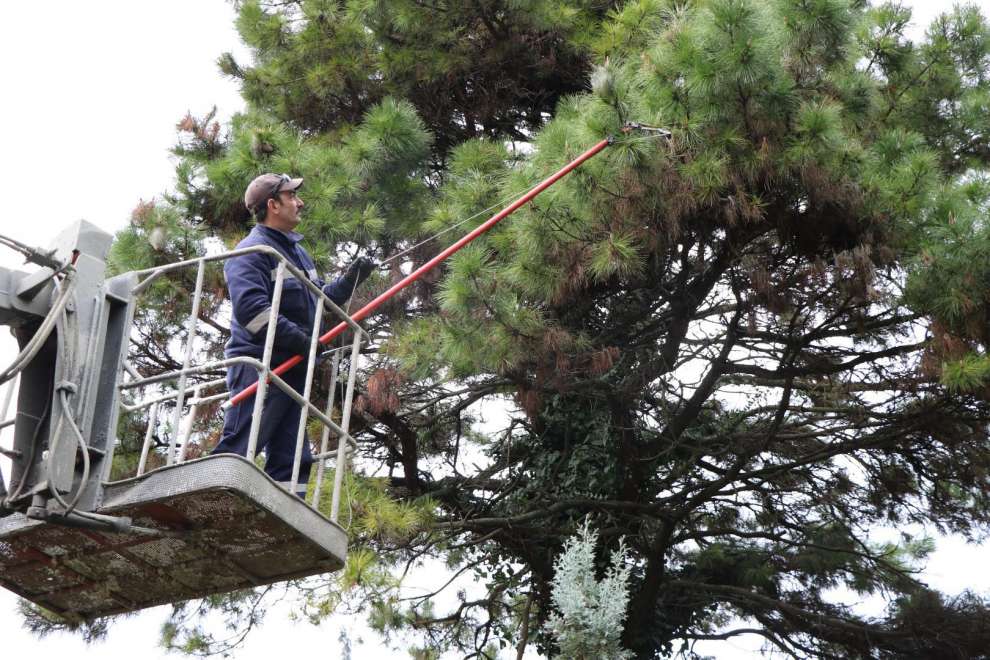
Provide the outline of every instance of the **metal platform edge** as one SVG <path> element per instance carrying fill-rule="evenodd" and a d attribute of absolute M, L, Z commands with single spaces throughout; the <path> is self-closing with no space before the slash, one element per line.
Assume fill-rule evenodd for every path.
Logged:
<path fill-rule="evenodd" d="M 342 559 L 346 559 L 347 531 L 295 495 L 290 493 L 250 461 L 241 456 L 233 454 L 220 454 L 195 459 L 170 466 L 163 466 L 139 476 L 104 484 L 103 499 L 98 513 L 110 515 L 130 506 L 161 501 L 173 496 L 222 488 L 238 492 L 254 501 L 322 547 L 326 551 Z M 195 488 L 188 488 L 189 483 L 196 484 Z"/>
<path fill-rule="evenodd" d="M 327 573 L 342 568 L 347 556 L 347 533 L 342 527 L 285 490 L 255 465 L 243 457 L 231 453 L 199 458 L 171 466 L 164 466 L 139 476 L 104 484 L 104 502 L 96 512 L 109 515 L 131 506 L 156 502 L 172 496 L 222 488 L 238 492 L 252 499 L 287 524 L 293 527 L 337 560 L 336 566 L 328 566 Z M 20 512 L 0 519 L 0 540 L 47 523 L 29 519 Z M 282 574 L 275 579 L 259 581 L 253 586 L 260 586 L 315 575 L 314 571 L 303 571 L 298 573 Z M 4 580 L 2 587 L 29 601 L 33 600 L 29 594 L 23 592 Z M 55 613 L 77 622 L 85 621 L 74 612 L 52 609 Z M 169 604 L 170 599 L 145 603 L 140 609 Z M 182 489 L 181 484 L 187 479 L 196 479 L 196 489 Z M 106 616 L 128 614 L 132 610 L 122 609 L 118 611 L 107 612 Z"/>

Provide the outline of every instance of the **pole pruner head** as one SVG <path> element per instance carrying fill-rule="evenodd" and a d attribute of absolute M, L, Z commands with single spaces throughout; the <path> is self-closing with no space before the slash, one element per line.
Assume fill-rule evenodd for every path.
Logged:
<path fill-rule="evenodd" d="M 628 134 L 636 131 L 653 134 L 668 140 L 673 134 L 667 129 L 637 122 L 626 122 L 621 129 L 622 133 Z"/>

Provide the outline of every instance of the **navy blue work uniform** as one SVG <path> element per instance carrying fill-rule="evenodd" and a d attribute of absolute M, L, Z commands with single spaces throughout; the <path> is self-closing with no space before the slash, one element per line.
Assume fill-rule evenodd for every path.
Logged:
<path fill-rule="evenodd" d="M 251 253 L 230 259 L 225 264 L 224 273 L 232 303 L 231 336 L 224 351 L 227 357 L 246 356 L 262 359 L 266 333 L 270 317 L 278 260 L 269 254 Z M 276 385 L 269 384 L 256 449 L 266 453 L 265 471 L 274 480 L 288 488 L 291 481 L 300 411 L 300 406 Z M 286 270 L 277 322 L 271 363 L 273 367 L 295 355 L 308 355 L 316 308 L 315 295 Z M 318 277 L 312 259 L 299 244 L 303 236 L 294 232 L 284 232 L 258 224 L 236 248 L 264 245 L 275 248 L 337 304 L 342 304 L 354 290 L 357 273 L 349 273 L 327 285 Z M 226 411 L 222 439 L 212 453 L 234 453 L 244 456 L 247 451 L 255 396 Z M 258 381 L 258 372 L 250 365 L 233 365 L 228 369 L 226 380 L 232 396 Z M 304 438 L 297 493 L 304 497 L 313 460 L 308 437 Z M 297 392 L 302 393 L 305 385 L 306 365 L 304 361 L 281 376 Z"/>

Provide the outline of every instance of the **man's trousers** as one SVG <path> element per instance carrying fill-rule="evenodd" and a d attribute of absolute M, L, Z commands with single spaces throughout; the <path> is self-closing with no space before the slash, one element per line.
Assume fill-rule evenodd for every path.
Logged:
<path fill-rule="evenodd" d="M 296 438 L 299 426 L 300 406 L 276 385 L 270 381 L 262 414 L 256 449 L 257 454 L 264 450 L 266 455 L 265 472 L 275 481 L 287 489 L 291 484 Z M 221 441 L 211 454 L 232 453 L 246 456 L 253 412 L 256 397 L 252 396 L 226 411 Z M 258 373 L 252 366 L 236 364 L 228 368 L 226 379 L 230 395 L 235 395 L 258 380 Z M 305 496 L 313 460 L 308 437 L 304 437 L 296 495 Z M 281 377 L 300 394 L 304 391 L 306 369 L 304 364 L 299 364 Z"/>

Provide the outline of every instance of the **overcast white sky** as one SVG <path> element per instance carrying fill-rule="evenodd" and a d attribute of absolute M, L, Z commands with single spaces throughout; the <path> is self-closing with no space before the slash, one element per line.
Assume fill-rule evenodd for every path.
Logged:
<path fill-rule="evenodd" d="M 221 0 L 173 0 L 156 2 L 127 0 L 52 0 L 45 3 L 5 2 L 0 13 L 0 88 L 6 101 L 0 103 L 0 178 L 4 194 L 0 233 L 43 247 L 68 223 L 83 218 L 111 232 L 124 227 L 138 199 L 148 199 L 169 188 L 174 178 L 168 150 L 175 140 L 175 125 L 188 110 L 201 115 L 217 104 L 221 120 L 243 108 L 236 84 L 221 77 L 214 62 L 223 51 L 234 51 L 242 61 L 247 58 L 233 28 L 233 8 Z M 57 636 L 40 641 L 21 630 L 12 594 L 0 589 L 0 658 L 40 652 L 42 657 L 100 658 L 104 660 L 166 657 L 156 643 L 164 612 L 161 607 L 135 616 L 111 630 L 108 640 L 88 648 L 75 636 Z M 317 627 L 292 623 L 275 613 L 235 657 L 249 660 L 275 657 L 319 646 L 328 657 L 339 656 L 338 622 Z M 988 549 L 969 546 L 957 539 L 943 539 L 926 575 L 933 584 L 952 593 L 969 587 L 990 590 L 990 577 L 974 568 L 985 565 Z M 916 22 L 923 24 L 949 3 L 917 0 L 904 3 L 914 6 Z M 753 657 L 738 643 L 707 650 L 721 657 Z M 12 358 L 12 340 L 0 331 L 0 364 Z M 392 657 L 386 650 L 355 646 L 354 657 Z M 13 253 L 2 250 L 0 265 L 11 267 L 19 263 Z M 990 0 L 979 1 L 985 13 L 990 13 Z"/>

